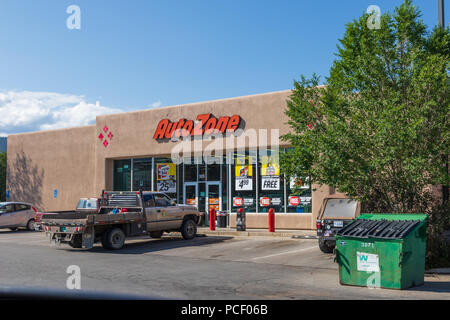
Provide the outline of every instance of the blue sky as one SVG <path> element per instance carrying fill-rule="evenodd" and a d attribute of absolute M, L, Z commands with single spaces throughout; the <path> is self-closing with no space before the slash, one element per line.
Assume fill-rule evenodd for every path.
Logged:
<path fill-rule="evenodd" d="M 1 0 L 0 5 L 0 134 L 56 128 L 91 123 L 97 114 L 118 112 L 217 99 L 289 89 L 301 73 L 309 77 L 313 72 L 325 77 L 333 60 L 337 43 L 344 33 L 346 23 L 358 17 L 371 5 L 378 5 L 382 12 L 391 11 L 403 1 L 360 0 L 332 1 L 281 0 L 277 1 L 233 0 L 224 1 L 208 0 L 177 1 L 173 0 L 156 1 L 146 0 L 114 1 L 98 0 Z M 422 11 L 424 21 L 430 28 L 437 24 L 437 1 L 433 0 L 413 1 Z M 70 30 L 65 26 L 69 15 L 65 10 L 73 3 L 81 8 L 81 30 Z M 448 22 L 448 7 L 447 3 L 446 18 Z"/>

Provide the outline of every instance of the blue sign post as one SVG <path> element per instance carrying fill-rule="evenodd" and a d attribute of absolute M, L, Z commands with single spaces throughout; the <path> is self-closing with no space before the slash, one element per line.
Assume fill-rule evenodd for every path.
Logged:
<path fill-rule="evenodd" d="M 10 197 L 10 190 L 6 190 L 6 199 L 9 199 Z"/>
<path fill-rule="evenodd" d="M 54 198 L 56 199 L 57 198 L 58 190 L 56 189 L 54 189 Z"/>

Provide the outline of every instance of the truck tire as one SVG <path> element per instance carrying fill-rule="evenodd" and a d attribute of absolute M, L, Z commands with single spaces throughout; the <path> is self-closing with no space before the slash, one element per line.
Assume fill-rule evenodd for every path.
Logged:
<path fill-rule="evenodd" d="M 107 250 L 111 250 L 112 249 L 109 245 L 107 241 L 107 237 L 109 230 L 105 230 L 101 236 L 101 243 L 103 248 Z"/>
<path fill-rule="evenodd" d="M 334 245 L 330 245 L 330 242 L 326 240 L 322 237 L 319 237 L 318 243 L 319 241 L 319 246 L 320 250 L 324 253 L 333 253 L 334 247 L 335 247 Z"/>
<path fill-rule="evenodd" d="M 194 220 L 190 219 L 188 219 L 184 221 L 181 227 L 181 233 L 184 239 L 186 240 L 190 240 L 194 238 L 195 238 L 197 230 L 197 226 Z"/>
<path fill-rule="evenodd" d="M 162 237 L 163 231 L 154 231 L 150 232 L 150 237 L 153 238 L 158 238 L 158 239 Z"/>
<path fill-rule="evenodd" d="M 123 231 L 119 228 L 115 228 L 107 231 L 103 234 L 102 239 L 102 246 L 106 249 L 113 250 L 117 250 L 121 249 L 124 245 L 125 241 L 125 235 Z"/>
<path fill-rule="evenodd" d="M 80 234 L 75 234 L 70 241 L 69 244 L 72 248 L 82 248 L 82 235 Z"/>

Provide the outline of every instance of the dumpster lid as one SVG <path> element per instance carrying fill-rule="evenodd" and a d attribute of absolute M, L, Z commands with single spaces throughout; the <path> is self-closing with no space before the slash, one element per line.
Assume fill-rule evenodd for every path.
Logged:
<path fill-rule="evenodd" d="M 357 219 L 336 233 L 338 234 L 336 235 L 360 238 L 368 238 L 391 239 L 402 239 L 417 226 L 423 221 L 419 220 L 391 220 L 381 219 L 377 220 Z"/>

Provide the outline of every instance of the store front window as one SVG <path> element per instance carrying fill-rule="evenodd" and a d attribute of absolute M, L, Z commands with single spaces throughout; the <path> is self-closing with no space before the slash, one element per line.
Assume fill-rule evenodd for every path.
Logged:
<path fill-rule="evenodd" d="M 114 191 L 127 191 L 131 190 L 131 159 L 127 159 L 125 160 L 118 160 L 114 161 L 114 170 L 113 187 Z"/>
<path fill-rule="evenodd" d="M 264 149 L 259 151 L 258 174 L 259 174 L 258 185 L 258 212 L 268 212 L 271 207 L 277 212 L 285 212 L 284 185 L 284 178 L 280 175 L 279 154 L 278 149 Z"/>
<path fill-rule="evenodd" d="M 143 158 L 115 160 L 114 167 L 113 188 L 117 191 L 140 190 L 154 190 L 164 192 L 170 197 L 176 199 L 178 203 L 193 205 L 203 212 L 208 213 L 210 208 L 214 208 L 218 211 L 236 212 L 241 207 L 248 213 L 255 212 L 266 213 L 272 207 L 277 212 L 312 213 L 311 187 L 307 178 L 297 178 L 285 179 L 280 171 L 278 149 L 263 150 L 249 150 L 230 154 L 232 160 L 230 164 L 226 163 L 225 158 L 221 161 L 202 161 L 198 159 L 183 159 L 183 163 L 177 164 L 173 163 L 170 158 Z"/>
<path fill-rule="evenodd" d="M 232 212 L 236 212 L 239 208 L 243 208 L 247 212 L 256 212 L 256 205 L 257 201 L 256 196 L 256 190 L 257 186 L 256 179 L 257 172 L 256 167 L 257 155 L 256 151 L 247 151 L 243 153 L 235 153 L 233 156 L 233 163 L 231 166 L 231 183 L 232 197 L 231 202 L 232 208 Z"/>
<path fill-rule="evenodd" d="M 170 158 L 154 158 L 155 166 L 155 171 L 154 175 L 155 187 L 156 191 L 160 191 L 166 193 L 170 197 L 176 199 L 178 191 L 177 188 L 177 165 L 172 162 Z"/>
<path fill-rule="evenodd" d="M 151 190 L 152 188 L 151 184 L 152 162 L 152 158 L 146 158 L 142 159 L 132 159 L 133 163 L 133 189 L 131 189 L 135 191 L 142 190 Z"/>
<path fill-rule="evenodd" d="M 307 178 L 299 178 L 292 178 L 286 183 L 287 191 L 287 212 L 306 213 L 312 213 L 312 202 L 311 187 Z"/>

